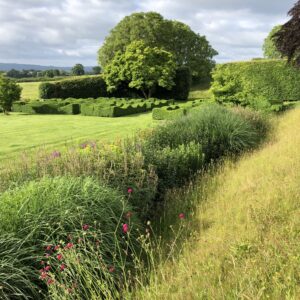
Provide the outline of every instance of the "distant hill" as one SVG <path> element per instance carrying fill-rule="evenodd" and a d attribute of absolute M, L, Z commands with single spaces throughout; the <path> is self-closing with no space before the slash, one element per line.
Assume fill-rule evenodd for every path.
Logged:
<path fill-rule="evenodd" d="M 40 70 L 42 71 L 52 69 L 57 69 L 67 71 L 69 71 L 73 68 L 71 67 L 65 67 L 49 66 L 35 65 L 27 64 L 23 64 L 5 63 L 0 63 L 0 71 L 8 71 L 12 69 L 19 70 L 17 71 L 26 70 Z M 88 72 L 93 70 L 91 66 L 86 66 L 84 70 Z"/>

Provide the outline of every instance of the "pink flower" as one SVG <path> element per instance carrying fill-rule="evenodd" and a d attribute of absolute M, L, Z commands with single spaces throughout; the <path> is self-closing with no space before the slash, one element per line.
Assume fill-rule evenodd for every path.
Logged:
<path fill-rule="evenodd" d="M 45 272 L 42 272 L 40 278 L 40 279 L 45 280 L 48 276 L 49 275 Z"/>
<path fill-rule="evenodd" d="M 72 243 L 68 243 L 65 247 L 65 249 L 70 249 L 75 245 Z"/>
<path fill-rule="evenodd" d="M 62 254 L 58 254 L 57 257 L 57 258 L 60 262 L 63 258 L 63 255 Z"/>
<path fill-rule="evenodd" d="M 52 245 L 48 245 L 46 248 L 46 251 L 50 251 L 52 249 Z"/>
<path fill-rule="evenodd" d="M 66 265 L 64 264 L 63 263 L 60 267 L 60 271 L 64 271 L 66 269 Z"/>
<path fill-rule="evenodd" d="M 86 231 L 91 227 L 87 224 L 86 224 L 82 226 L 82 228 L 85 232 Z"/>
<path fill-rule="evenodd" d="M 123 233 L 127 234 L 129 230 L 129 228 L 128 224 L 123 224 L 122 227 Z"/>
<path fill-rule="evenodd" d="M 182 219 L 180 220 L 185 219 L 185 217 L 184 213 L 180 213 L 179 215 L 179 219 Z"/>
<path fill-rule="evenodd" d="M 54 280 L 53 279 L 49 279 L 47 282 L 48 285 L 54 284 Z"/>
<path fill-rule="evenodd" d="M 109 269 L 109 273 L 113 273 L 115 270 L 115 269 L 112 265 Z"/>
<path fill-rule="evenodd" d="M 45 267 L 44 270 L 46 272 L 48 272 L 51 268 L 51 266 L 49 265 Z"/>
<path fill-rule="evenodd" d="M 130 210 L 128 213 L 127 211 L 126 218 L 129 219 L 132 217 L 132 213 Z"/>
<path fill-rule="evenodd" d="M 133 189 L 132 188 L 128 188 L 127 190 L 128 194 L 132 194 L 133 193 Z"/>

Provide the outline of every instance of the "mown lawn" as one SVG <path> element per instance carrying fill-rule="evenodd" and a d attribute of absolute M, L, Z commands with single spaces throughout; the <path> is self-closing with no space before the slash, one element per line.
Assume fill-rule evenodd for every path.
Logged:
<path fill-rule="evenodd" d="M 0 159 L 4 159 L 15 155 L 20 152 L 34 148 L 46 146 L 50 150 L 71 144 L 89 140 L 112 140 L 119 137 L 122 138 L 131 135 L 139 129 L 144 129 L 151 126 L 156 123 L 152 121 L 152 117 L 151 113 L 142 114 L 119 118 L 105 118 L 81 116 L 57 115 L 28 115 L 12 113 L 8 116 L 0 115 L 0 132 L 1 136 L 0 143 Z"/>
<path fill-rule="evenodd" d="M 188 228 L 187 233 L 190 239 L 183 247 L 182 255 L 176 255 L 167 263 L 163 263 L 153 271 L 149 285 L 142 287 L 131 299 L 223 299 L 300 299 L 300 286 L 299 282 L 300 266 L 300 246 L 299 242 L 300 222 L 300 154 L 300 109 L 295 109 L 278 118 L 277 123 L 277 132 L 269 143 L 259 150 L 247 155 L 238 162 L 227 162 L 214 174 L 202 178 L 190 192 L 174 192 L 170 197 L 169 220 L 175 221 L 179 212 L 187 213 L 186 218 L 181 224 Z M 194 207 L 191 213 L 190 207 Z"/>
<path fill-rule="evenodd" d="M 22 91 L 21 98 L 24 99 L 35 100 L 39 98 L 39 86 L 41 82 L 27 82 L 25 83 L 20 83 L 18 84 L 22 87 Z"/>

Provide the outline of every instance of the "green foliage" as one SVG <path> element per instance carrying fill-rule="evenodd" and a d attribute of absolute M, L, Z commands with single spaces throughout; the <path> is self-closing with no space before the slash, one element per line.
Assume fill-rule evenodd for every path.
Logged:
<path fill-rule="evenodd" d="M 192 176 L 204 166 L 204 156 L 202 152 L 202 146 L 199 144 L 193 141 L 185 145 L 185 144 L 180 145 L 176 148 L 172 148 L 169 146 L 162 148 L 163 149 L 150 150 L 146 155 L 148 161 L 155 166 L 155 170 L 159 179 L 159 190 L 162 192 L 169 188 L 176 187 L 188 182 Z"/>
<path fill-rule="evenodd" d="M 72 248 L 76 249 L 78 258 L 85 253 L 88 249 L 81 247 L 79 239 L 84 240 L 90 250 L 96 247 L 96 240 L 99 244 L 98 256 L 94 258 L 94 263 L 99 262 L 100 257 L 104 267 L 98 269 L 99 274 L 107 272 L 110 265 L 115 267 L 114 281 L 121 277 L 125 259 L 127 270 L 132 266 L 132 260 L 129 255 L 137 243 L 138 229 L 140 225 L 138 218 L 134 213 L 129 221 L 125 215 L 133 209 L 120 193 L 112 189 L 99 184 L 91 178 L 80 179 L 82 178 L 60 177 L 61 178 L 45 178 L 37 182 L 30 182 L 20 187 L 2 194 L 0 198 L 1 215 L 0 220 L 0 235 L 10 234 L 17 239 L 25 239 L 27 248 L 31 246 L 30 252 L 24 255 L 26 259 L 19 261 L 19 265 L 31 266 L 36 265 L 36 275 L 41 267 L 40 260 L 36 257 L 35 260 L 29 261 L 29 257 L 36 255 L 41 258 L 45 252 L 51 256 L 43 259 L 52 267 L 50 279 L 59 280 L 59 263 L 55 257 L 59 253 L 63 253 L 66 257 L 62 261 L 71 273 L 74 266 L 68 263 L 67 252 L 62 249 L 69 243 L 73 244 Z M 130 234 L 125 239 L 122 230 L 122 223 L 130 223 Z M 44 251 L 44 245 L 58 245 L 62 248 L 55 252 L 51 246 L 51 251 Z M 32 276 L 32 272 L 23 275 L 19 269 L 20 281 L 25 282 L 28 277 Z M 7 268 L 5 272 L 7 280 L 9 280 L 11 269 Z M 0 267 L 5 258 L 0 257 Z M 22 287 L 28 289 L 35 283 Z M 85 224 L 89 225 L 87 229 L 82 229 Z M 21 248 L 14 256 L 21 253 Z M 127 259 L 124 251 L 127 251 L 128 259 Z M 30 292 L 25 296 L 30 297 Z"/>
<path fill-rule="evenodd" d="M 94 98 L 103 97 L 107 96 L 105 80 L 100 76 L 92 76 L 94 77 L 89 77 L 63 80 L 58 82 L 46 83 L 41 83 L 39 88 L 40 94 L 40 98 L 44 99 L 59 98 L 65 99 L 70 97 L 75 98 L 90 98 L 88 97 Z"/>
<path fill-rule="evenodd" d="M 176 69 L 176 74 L 174 79 L 174 83 L 175 83 L 171 90 L 169 90 L 158 87 L 157 88 L 154 94 L 155 97 L 165 99 L 174 99 L 184 101 L 188 99 L 191 87 L 192 80 L 191 71 L 189 67 L 180 67 Z"/>
<path fill-rule="evenodd" d="M 13 102 L 20 100 L 21 92 L 22 88 L 17 84 L 13 81 L 9 79 L 2 76 L 0 76 L 0 106 L 2 109 L 4 113 L 8 113 L 11 110 Z"/>
<path fill-rule="evenodd" d="M 268 59 L 281 59 L 282 55 L 281 54 L 277 49 L 274 39 L 274 35 L 280 31 L 282 27 L 281 25 L 276 25 L 271 31 L 268 36 L 265 40 L 263 46 L 264 57 Z"/>
<path fill-rule="evenodd" d="M 166 147 L 174 148 L 194 142 L 201 145 L 205 158 L 206 162 L 217 159 L 226 154 L 237 154 L 243 151 L 251 148 L 257 145 L 261 139 L 260 132 L 249 122 L 241 116 L 217 105 L 207 105 L 201 107 L 201 109 L 193 110 L 185 117 L 176 119 L 174 122 L 171 122 L 157 128 L 147 142 L 147 148 L 154 149 L 162 149 Z"/>
<path fill-rule="evenodd" d="M 266 60 L 262 61 L 253 61 L 249 62 L 233 63 L 218 65 L 213 74 L 214 81 L 212 85 L 212 90 L 215 100 L 220 103 L 232 103 L 262 109 L 272 109 L 272 105 L 282 105 L 284 101 L 296 101 L 300 99 L 300 90 L 298 82 L 300 81 L 300 73 L 294 68 L 290 66 L 283 60 Z"/>
<path fill-rule="evenodd" d="M 127 46 L 133 42 L 141 40 L 148 46 L 153 48 L 155 47 L 162 48 L 174 55 L 177 66 L 185 66 L 190 67 L 193 77 L 204 79 L 210 77 L 210 73 L 215 64 L 213 57 L 218 54 L 211 46 L 205 37 L 193 32 L 189 26 L 181 22 L 164 19 L 160 14 L 153 12 L 142 13 L 142 12 L 133 14 L 124 18 L 111 32 L 106 38 L 104 44 L 99 51 L 99 64 L 105 68 L 114 58 L 115 53 L 119 51 L 124 53 Z"/>
<path fill-rule="evenodd" d="M 173 120 L 179 117 L 184 116 L 187 114 L 187 110 L 185 108 L 181 108 L 178 106 L 169 106 L 171 107 L 161 108 L 157 108 L 153 109 L 152 114 L 153 119 L 156 120 Z"/>
<path fill-rule="evenodd" d="M 125 53 L 118 52 L 109 64 L 105 68 L 105 80 L 108 87 L 108 91 L 115 91 L 122 82 L 128 82 L 129 88 L 133 88 L 142 92 L 145 98 L 150 98 L 158 85 L 169 90 L 174 85 L 174 81 L 176 65 L 173 59 L 172 54 L 158 47 L 149 47 L 142 41 L 136 41 L 127 46 Z"/>
<path fill-rule="evenodd" d="M 72 69 L 72 74 L 76 76 L 81 76 L 85 74 L 84 67 L 82 64 L 76 64 Z"/>

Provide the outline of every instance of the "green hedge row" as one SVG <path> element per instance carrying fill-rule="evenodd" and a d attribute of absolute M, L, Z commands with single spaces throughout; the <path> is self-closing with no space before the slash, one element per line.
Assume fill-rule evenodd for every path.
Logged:
<path fill-rule="evenodd" d="M 108 96 L 106 89 L 106 84 L 104 80 L 101 76 L 95 76 L 91 77 L 88 77 L 72 79 L 63 80 L 58 82 L 50 83 L 41 83 L 39 89 L 40 94 L 40 98 L 45 99 L 60 98 L 65 99 L 70 97 L 75 98 L 89 98 L 89 97 L 93 98 L 104 97 Z"/>
<path fill-rule="evenodd" d="M 41 83 L 39 87 L 40 98 L 44 99 L 63 98 L 61 99 L 74 98 L 87 98 L 112 97 L 122 97 L 135 98 L 140 97 L 140 93 L 136 90 L 128 88 L 126 83 L 122 84 L 117 91 L 110 93 L 107 92 L 107 86 L 102 76 L 94 76 L 92 77 L 87 77 L 62 80 L 58 82 L 49 82 Z M 177 70 L 175 78 L 175 85 L 170 91 L 162 88 L 157 88 L 157 89 L 153 97 L 161 99 L 166 99 L 187 100 L 191 85 L 191 73 L 189 67 L 182 67 Z"/>
<path fill-rule="evenodd" d="M 213 73 L 213 77 L 214 81 L 212 85 L 212 90 L 215 100 L 220 103 L 232 103 L 247 106 L 251 106 L 255 108 L 269 108 L 273 106 L 282 106 L 283 101 L 296 101 L 300 100 L 300 72 L 295 68 L 289 65 L 283 60 L 263 60 L 257 61 L 230 63 L 218 65 Z"/>
<path fill-rule="evenodd" d="M 200 106 L 203 102 L 200 100 L 194 100 L 196 101 L 191 101 L 183 104 L 175 105 L 167 106 L 169 107 L 157 108 L 153 109 L 152 114 L 152 118 L 155 120 L 173 120 L 179 117 L 187 115 L 187 114 L 190 110 Z"/>
<path fill-rule="evenodd" d="M 12 108 L 14 112 L 20 112 L 30 114 L 68 114 L 73 115 L 80 114 L 87 116 L 110 117 L 118 117 L 140 113 L 148 111 L 157 108 L 167 106 L 174 103 L 174 101 L 153 99 L 146 100 L 142 99 L 134 99 L 130 100 L 126 99 L 105 98 L 91 99 L 93 98 L 83 99 L 79 99 L 69 98 L 65 100 L 59 99 L 54 99 L 43 101 L 36 101 L 28 103 L 22 102 L 18 102 L 14 103 Z"/>

